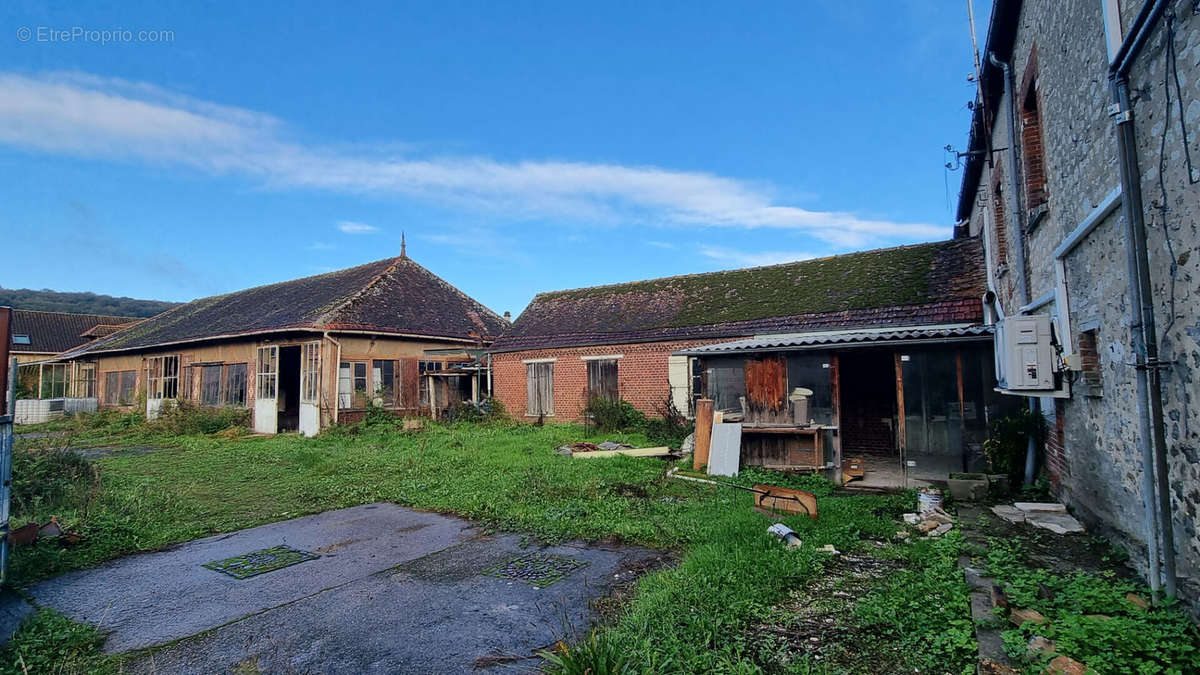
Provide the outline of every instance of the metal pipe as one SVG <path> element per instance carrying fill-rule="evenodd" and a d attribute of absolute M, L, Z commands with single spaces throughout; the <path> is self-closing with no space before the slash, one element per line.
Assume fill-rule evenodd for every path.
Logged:
<path fill-rule="evenodd" d="M 1015 234 L 1013 250 L 1018 274 L 1017 284 L 1021 306 L 1030 302 L 1024 246 L 1024 232 L 1019 199 L 1020 189 L 1020 179 L 1018 172 L 1016 145 L 1018 141 L 1016 133 L 1016 96 L 1013 76 L 1010 64 L 997 58 L 994 52 L 989 51 L 988 57 L 991 64 L 1001 69 L 1004 77 L 1004 92 L 1008 102 L 1008 108 L 1006 118 L 1006 126 L 1008 141 L 1006 152 L 1009 177 L 1009 191 L 1008 200 L 1010 217 Z"/>
<path fill-rule="evenodd" d="M 1177 593 L 1175 554 L 1166 451 L 1165 427 L 1162 409 L 1160 363 L 1147 249 L 1143 206 L 1133 113 L 1127 76 L 1128 70 L 1167 6 L 1168 0 L 1144 3 L 1110 68 L 1109 75 L 1117 128 L 1120 177 L 1123 195 L 1123 210 L 1128 232 L 1127 257 L 1129 276 L 1131 338 L 1135 359 L 1143 475 L 1141 480 L 1146 523 L 1150 583 L 1156 599 L 1161 574 L 1162 588 L 1169 598 Z"/>

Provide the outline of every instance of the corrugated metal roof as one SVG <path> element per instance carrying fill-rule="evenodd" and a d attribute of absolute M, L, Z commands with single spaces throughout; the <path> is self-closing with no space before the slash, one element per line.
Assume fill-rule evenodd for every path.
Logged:
<path fill-rule="evenodd" d="M 986 339 L 994 333 L 993 327 L 989 325 L 957 324 L 950 325 L 832 331 L 762 336 L 729 342 L 708 345 L 677 351 L 677 355 L 705 355 L 738 352 L 789 350 L 834 346 L 855 346 L 885 342 L 930 342 Z"/>

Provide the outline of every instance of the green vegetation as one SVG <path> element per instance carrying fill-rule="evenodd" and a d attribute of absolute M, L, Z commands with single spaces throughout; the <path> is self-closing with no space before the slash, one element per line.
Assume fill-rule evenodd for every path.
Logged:
<path fill-rule="evenodd" d="M 635 307 L 637 298 L 664 297 L 677 301 L 677 310 L 652 327 L 676 327 L 794 315 L 801 307 L 806 313 L 924 303 L 929 301 L 929 273 L 938 253 L 948 244 L 940 242 L 868 251 L 771 266 L 665 278 L 622 284 L 544 293 L 535 298 L 535 304 L 625 296 L 630 302 L 620 304 Z"/>
<path fill-rule="evenodd" d="M 989 429 L 988 437 L 983 444 L 984 454 L 987 460 L 989 473 L 1008 475 L 1011 485 L 1019 485 L 1022 480 L 1029 439 L 1033 437 L 1036 447 L 1041 447 L 1046 435 L 1046 422 L 1041 413 L 1025 409 L 1011 415 L 993 420 Z"/>
<path fill-rule="evenodd" d="M 844 496 L 820 478 L 747 469 L 735 481 L 746 485 L 768 482 L 811 490 L 819 496 L 820 520 L 799 516 L 769 518 L 751 510 L 751 495 L 738 490 L 669 479 L 661 461 L 620 457 L 582 461 L 557 456 L 552 449 L 570 442 L 612 440 L 647 445 L 642 433 L 603 433 L 572 425 L 532 425 L 503 422 L 431 424 L 423 431 L 403 431 L 400 421 L 388 415 L 332 430 L 316 438 L 169 434 L 159 425 L 125 426 L 124 418 L 106 414 L 73 420 L 75 438 L 131 446 L 170 446 L 147 454 L 112 454 L 89 463 L 60 453 L 66 438 L 19 441 L 18 453 L 58 485 L 34 507 L 21 506 L 14 513 L 16 525 L 54 513 L 85 539 L 70 549 L 43 543 L 14 550 L 12 572 L 19 585 L 116 557 L 208 535 L 377 500 L 463 515 L 490 529 L 527 532 L 550 543 L 575 538 L 631 542 L 679 552 L 679 565 L 642 576 L 628 603 L 593 638 L 575 639 L 547 665 L 562 672 L 602 672 L 809 671 L 813 664 L 803 651 L 767 651 L 753 626 L 772 613 L 772 606 L 818 579 L 836 558 L 818 549 L 827 544 L 846 554 L 892 558 L 901 576 L 873 578 L 856 613 L 845 616 L 847 630 L 873 637 L 857 650 L 886 650 L 897 667 L 926 667 L 958 672 L 970 663 L 970 635 L 957 629 L 970 614 L 951 571 L 956 540 L 892 543 L 899 514 L 914 507 L 913 494 Z M 47 633 L 66 630 L 55 616 L 41 616 L 21 631 L 28 645 Z M 765 528 L 780 519 L 804 539 L 802 548 L 787 550 Z M 906 616 L 922 597 L 935 599 L 924 620 L 908 625 Z M 67 659 L 84 669 L 103 662 L 86 648 Z M 871 660 L 841 665 L 847 671 L 871 672 Z M 13 667 L 16 652 L 8 651 L 0 667 Z"/>
<path fill-rule="evenodd" d="M 1030 638 L 1041 636 L 1054 642 L 1051 650 L 1033 656 L 1027 666 L 1027 672 L 1041 672 L 1052 658 L 1061 653 L 1085 664 L 1096 672 L 1183 673 L 1200 671 L 1200 630 L 1180 608 L 1170 605 L 1146 607 L 1129 598 L 1149 598 L 1148 591 L 1139 583 L 1124 579 L 1109 571 L 1060 574 L 1033 564 L 1018 540 L 993 539 L 988 542 L 987 570 L 1002 586 L 1011 607 L 1036 610 L 1045 617 L 1044 624 L 1027 623 L 1002 633 L 1006 649 L 1016 660 L 1024 659 Z"/>
<path fill-rule="evenodd" d="M 105 637 L 93 627 L 74 622 L 50 610 L 41 610 L 27 618 L 20 630 L 9 643 L 0 649 L 0 675 L 28 675 L 34 673 L 43 673 L 49 675 L 79 675 L 115 672 L 115 659 L 103 655 L 100 650 Z"/>
<path fill-rule="evenodd" d="M 688 435 L 692 433 L 694 426 L 674 405 L 673 401 L 669 396 L 658 404 L 655 416 L 649 417 L 623 399 L 611 400 L 598 396 L 590 396 L 583 411 L 588 423 L 603 433 L 621 432 L 630 433 L 643 433 L 652 445 L 664 445 L 678 449 Z"/>
<path fill-rule="evenodd" d="M 40 290 L 26 289 L 8 289 L 0 288 L 0 306 L 10 306 L 16 309 L 104 315 L 127 317 L 150 317 L 177 305 L 178 303 L 110 296 L 86 292 L 60 292 L 47 289 Z"/>

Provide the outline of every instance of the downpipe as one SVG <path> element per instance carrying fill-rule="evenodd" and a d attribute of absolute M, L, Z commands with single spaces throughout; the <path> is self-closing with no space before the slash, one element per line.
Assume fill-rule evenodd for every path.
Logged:
<path fill-rule="evenodd" d="M 1164 421 L 1161 394 L 1161 372 L 1146 233 L 1133 112 L 1127 76 L 1129 69 L 1148 36 L 1168 5 L 1168 0 L 1144 3 L 1119 50 L 1109 72 L 1117 134 L 1118 162 L 1123 199 L 1123 212 L 1128 232 L 1127 255 L 1129 277 L 1131 341 L 1135 357 L 1135 379 L 1137 388 L 1140 446 L 1143 469 L 1141 482 L 1146 524 L 1150 586 L 1157 602 L 1160 586 L 1169 599 L 1177 594 L 1176 567 Z"/>
<path fill-rule="evenodd" d="M 1027 263 L 1025 255 L 1025 235 L 1018 196 L 1020 189 L 1016 149 L 1017 140 L 1016 127 L 1016 107 L 1014 79 L 1009 63 L 1001 60 L 993 52 L 989 51 L 988 60 L 994 66 L 1001 69 L 1003 75 L 1004 91 L 1007 101 L 1006 128 L 1008 139 L 1006 154 L 1009 181 L 1008 198 L 1009 212 L 1015 236 L 1013 250 L 1016 265 L 1017 285 L 1022 307 L 1030 302 L 1030 294 L 1027 276 Z M 1036 439 L 1031 435 L 1027 442 L 1024 477 L 1024 485 L 1031 486 L 1034 482 L 1036 471 Z M 1039 413 L 1039 399 L 1030 396 L 1027 402 L 1031 413 L 1035 414 Z"/>

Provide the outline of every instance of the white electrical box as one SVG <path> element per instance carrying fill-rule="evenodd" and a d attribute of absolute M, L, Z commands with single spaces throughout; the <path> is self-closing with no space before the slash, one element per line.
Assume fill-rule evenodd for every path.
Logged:
<path fill-rule="evenodd" d="M 1005 317 L 1003 330 L 1006 382 L 1008 390 L 1054 390 L 1054 349 L 1052 343 L 1051 318 L 1047 315 Z"/>

